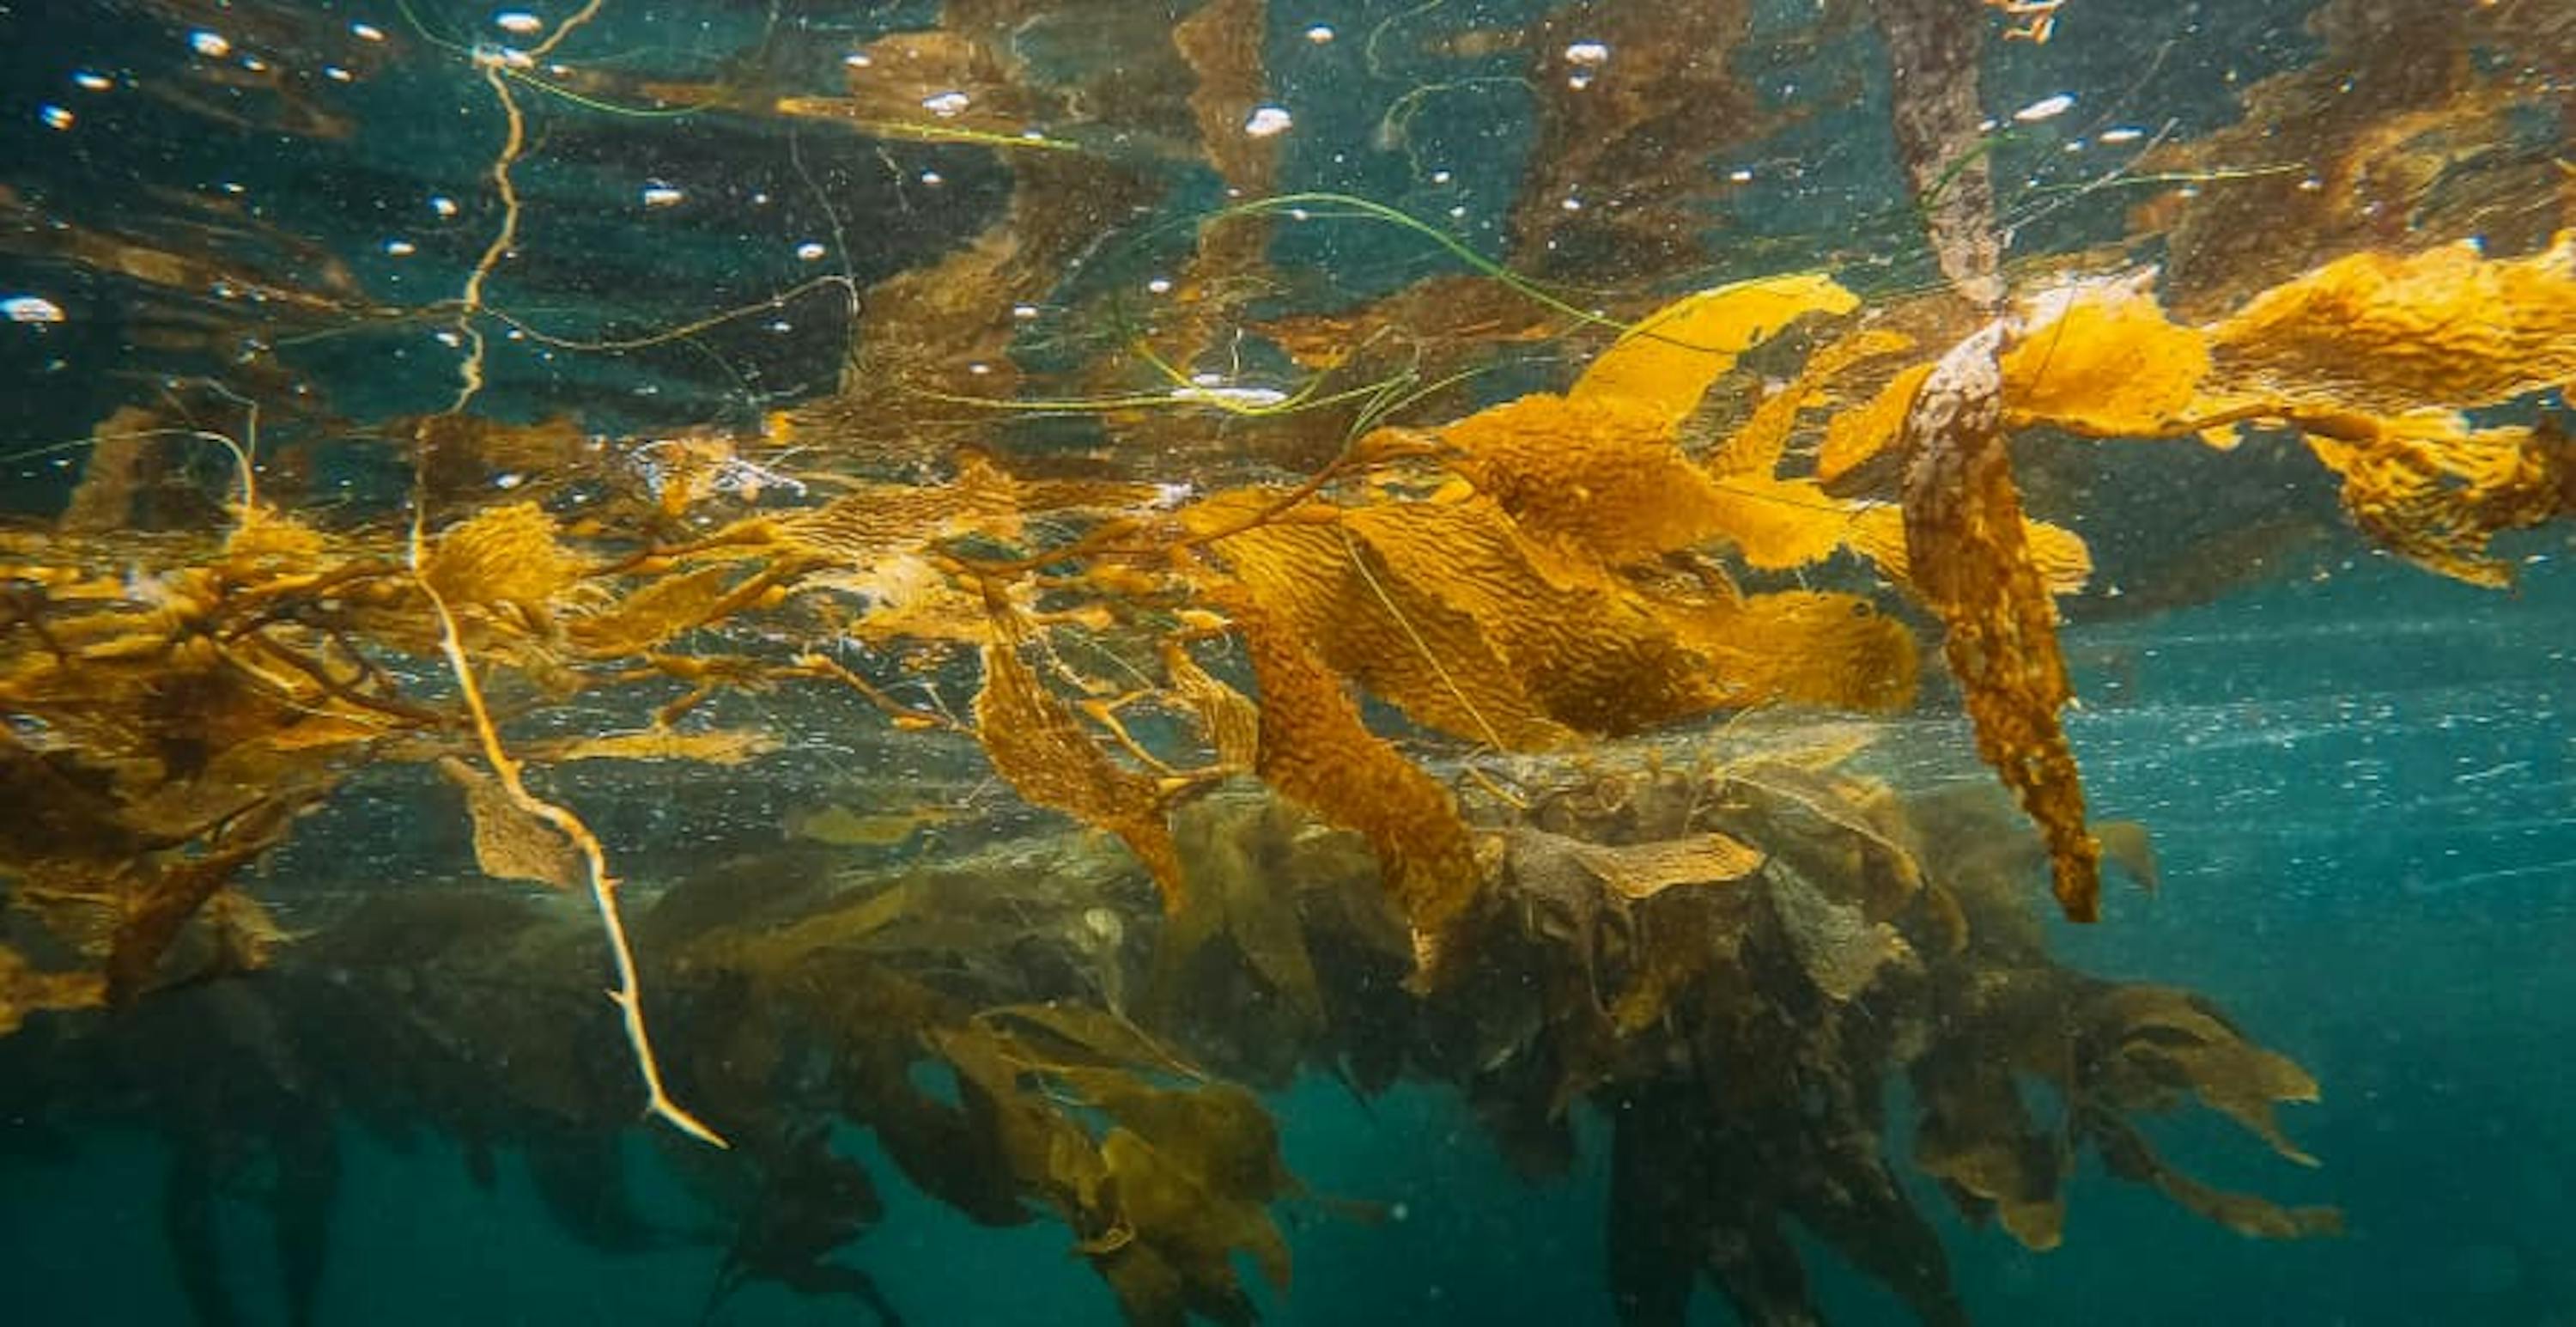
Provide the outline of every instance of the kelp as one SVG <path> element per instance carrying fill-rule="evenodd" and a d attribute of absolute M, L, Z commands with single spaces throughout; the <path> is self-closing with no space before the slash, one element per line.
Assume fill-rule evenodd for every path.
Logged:
<path fill-rule="evenodd" d="M 2001 419 L 2003 383 L 1999 355 L 2005 328 L 1998 323 L 1962 343 L 1941 360 L 1919 391 L 1906 422 L 1905 517 L 1911 583 L 1945 624 L 1944 653 L 1963 689 L 1982 757 L 1999 772 L 2049 838 L 2054 893 L 2070 920 L 2097 920 L 2100 846 L 2086 830 L 2084 795 L 2072 753 L 2057 717 L 2072 695 L 2056 636 L 2055 609 L 2029 552 Z"/>

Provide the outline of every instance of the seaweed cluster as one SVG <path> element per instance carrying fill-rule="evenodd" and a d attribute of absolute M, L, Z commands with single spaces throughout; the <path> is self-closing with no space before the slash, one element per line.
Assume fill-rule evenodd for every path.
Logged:
<path fill-rule="evenodd" d="M 309 1314 L 336 1175 L 334 1120 L 456 1137 L 480 1179 L 513 1147 L 581 1238 L 609 1250 L 675 1239 L 624 1204 L 616 1138 L 643 1096 L 674 1166 L 730 1229 L 706 1312 L 752 1279 L 900 1311 L 842 1251 L 883 1217 L 875 1179 L 831 1147 L 835 1126 L 869 1129 L 913 1186 L 986 1225 L 1055 1221 L 1136 1323 L 1252 1320 L 1241 1268 L 1285 1289 L 1292 1177 L 1262 1091 L 1327 1072 L 1367 1095 L 1413 1080 L 1460 1090 L 1524 1172 L 1562 1171 L 1586 1110 L 1610 1125 L 1609 1290 L 1629 1323 L 1677 1323 L 1703 1277 L 1751 1323 L 1816 1321 L 1794 1223 L 1938 1323 L 1967 1318 L 1907 1170 L 2033 1250 L 2060 1243 L 2079 1157 L 2247 1236 L 2328 1234 L 2335 1212 L 2210 1187 L 2164 1160 L 2144 1122 L 2196 1102 L 2304 1165 L 2273 1113 L 2318 1085 L 2190 991 L 2087 977 L 2050 957 L 2033 885 L 2045 874 L 2067 919 L 2096 920 L 2105 856 L 2153 883 L 2142 830 L 2088 821 L 2058 611 L 2095 572 L 2076 507 L 2025 485 L 2030 459 L 2129 438 L 2311 457 L 2359 532 L 2436 575 L 2506 585 L 2492 540 L 2576 512 L 2576 452 L 2537 401 L 2576 380 L 2576 234 L 2481 246 L 2318 225 L 2297 268 L 2159 284 L 2125 243 L 2009 268 L 1975 72 L 1986 42 L 2067 36 L 2058 5 L 1828 5 L 1812 41 L 1875 41 L 1896 69 L 1888 113 L 1927 281 L 1878 289 L 1805 268 L 1658 297 L 1694 262 L 1720 94 L 1762 105 L 1718 60 L 1668 60 L 1685 33 L 1717 52 L 1755 46 L 1747 5 L 1559 13 L 1527 33 L 1448 32 L 1444 50 L 1525 55 L 1538 70 L 1532 175 L 1505 263 L 1382 203 L 1281 190 L 1278 142 L 1242 130 L 1268 99 L 1260 0 L 1115 7 L 1076 33 L 1048 5 L 951 0 L 939 27 L 881 34 L 848 58 L 848 96 L 791 92 L 759 61 L 695 83 L 547 60 L 604 7 L 584 6 L 518 60 L 472 49 L 459 70 L 503 115 L 494 228 L 454 300 L 403 312 L 280 294 L 262 336 L 428 321 L 461 356 L 449 406 L 367 425 L 402 460 L 407 502 L 338 510 L 304 489 L 332 430 L 300 397 L 244 375 L 109 416 L 64 511 L 0 531 L 1 1029 L 13 1107 L 62 1122 L 137 1112 L 174 1138 L 168 1225 L 202 1318 L 228 1321 L 207 1194 L 254 1140 L 272 1155 L 288 1299 Z M 990 158 L 1005 197 L 990 227 L 851 296 L 836 383 L 762 419 L 625 436 L 485 410 L 506 361 L 522 164 L 537 106 L 812 125 Z M 659 766 L 712 780 L 801 759 L 790 707 L 862 738 L 873 760 L 994 780 L 1056 822 L 1002 826 L 960 804 L 814 816 L 802 842 L 636 865 L 581 771 Z M 483 887 L 363 891 L 281 925 L 257 871 L 322 811 L 390 789 L 439 807 Z M 1872 718 L 1918 711 L 1934 641 L 1979 755 L 2021 804 L 1889 782 Z M 1396 236 L 1463 265 L 1372 299 L 1316 308 L 1273 254 L 1290 226 Z M 2194 186 L 2147 219 L 2177 238 L 2241 201 L 2214 166 L 2224 137 L 2150 146 Z M 1114 241 L 1163 250 L 1165 301 L 1141 316 L 1080 272 Z M 2463 136 L 2538 93 L 2460 57 L 2443 132 Z M 124 270 L 157 302 L 197 278 L 49 230 L 49 257 Z M 1642 55 L 1596 97 L 1565 39 L 1600 31 Z M 1249 199 L 1127 234 L 1179 178 Z M 1626 296 L 1594 309 L 1541 282 L 1611 255 Z M 1133 37 L 1141 66 L 1031 53 Z M 2452 46 L 2511 29 L 2510 4 L 2452 20 Z M 1606 172 L 1617 185 L 1592 212 L 1537 202 Z M 215 495 L 180 458 L 211 441 L 235 462 Z M 1295 376 L 1255 389 L 1204 367 L 1228 356 Z M 650 354 L 722 319 L 587 349 Z M 2390 114 L 2425 139 L 2430 92 Z"/>

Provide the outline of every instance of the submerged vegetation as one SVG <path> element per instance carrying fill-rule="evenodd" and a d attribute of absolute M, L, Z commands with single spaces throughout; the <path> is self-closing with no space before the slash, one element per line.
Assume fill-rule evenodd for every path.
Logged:
<path fill-rule="evenodd" d="M 1291 193 L 1272 6 L 949 1 L 929 25 L 832 46 L 845 89 L 816 89 L 817 32 L 780 21 L 704 76 L 583 55 L 618 7 L 593 1 L 497 46 L 458 40 L 424 4 L 340 74 L 426 77 L 485 108 L 497 141 L 451 293 L 387 305 L 320 240 L 193 198 L 113 219 L 10 185 L 0 253 L 107 283 L 151 376 L 83 441 L 73 489 L 0 532 L 1 1053 L 11 1109 L 66 1123 L 138 1110 L 174 1139 L 169 1228 L 203 1320 L 229 1321 L 206 1194 L 252 1139 L 270 1153 L 289 1300 L 310 1310 L 340 1120 L 454 1136 L 481 1178 L 514 1146 L 583 1240 L 613 1249 L 665 1238 L 622 1205 L 616 1137 L 641 1105 L 677 1130 L 665 1155 L 730 1229 L 706 1312 L 753 1279 L 905 1313 L 839 1252 L 883 1216 L 875 1179 L 830 1147 L 835 1123 L 869 1129 L 910 1184 L 982 1224 L 1058 1223 L 1136 1323 L 1243 1322 L 1291 1273 L 1279 1211 L 1304 1200 L 1261 1092 L 1324 1072 L 1369 1095 L 1415 1080 L 1461 1091 L 1518 1168 L 1560 1172 L 1595 1109 L 1613 1148 L 1607 1288 L 1628 1323 L 1678 1323 L 1703 1277 L 1750 1323 L 1816 1321 L 1794 1223 L 1937 1323 L 1968 1317 L 1906 1171 L 2032 1250 L 2068 1239 L 2078 1158 L 2251 1237 L 2328 1234 L 2336 1212 L 2211 1187 L 2164 1160 L 2143 1121 L 2196 1103 L 2309 1166 L 2273 1114 L 2319 1085 L 2191 991 L 2085 976 L 2050 957 L 2044 913 L 2097 920 L 2105 857 L 2152 885 L 2143 829 L 2090 822 L 2057 634 L 2061 601 L 2110 603 L 2084 536 L 2147 513 L 2056 480 L 2065 461 L 2133 441 L 2134 474 L 2192 447 L 2336 494 L 2353 530 L 2434 575 L 2504 587 L 2495 540 L 2576 512 L 2562 392 L 2576 376 L 2576 235 L 2565 234 L 2564 83 L 2576 30 L 2552 5 L 2333 0 L 2317 13 L 2322 55 L 2250 87 L 2246 114 L 2300 127 L 2319 85 L 2404 47 L 2418 63 L 2292 159 L 2245 127 L 2153 137 L 2098 176 L 2006 187 L 2019 147 L 1977 94 L 1982 60 L 2082 41 L 2082 8 L 1944 0 L 1829 5 L 1791 36 L 1739 3 L 1562 7 L 1509 30 L 1390 18 L 1337 36 L 1375 77 L 1413 81 L 1374 136 L 1426 188 L 1442 107 L 1517 88 L 1530 160 L 1501 238 L 1348 192 Z M 873 153 L 901 190 L 983 189 L 985 225 L 661 330 L 554 332 L 562 181 L 530 173 L 674 122 L 780 148 L 842 247 L 875 218 L 842 215 L 809 163 Z M 1882 126 L 1902 195 L 1851 220 L 1878 256 L 1778 250 L 1704 233 L 1747 146 L 1854 109 Z M 214 51 L 152 87 L 182 113 L 325 142 L 357 133 L 293 56 L 351 45 L 294 5 L 150 6 L 268 57 L 251 70 Z M 787 844 L 620 839 L 619 787 L 706 785 L 848 754 L 965 795 L 799 812 Z M 825 384 L 653 426 L 540 366 L 567 360 L 759 378 L 741 324 L 837 305 Z M 493 881 L 314 894 L 269 870 L 389 797 L 445 818 L 433 872 Z M 1961 711 L 1954 729 L 2017 801 L 1898 778 L 1879 717 Z M 330 397 L 388 400 L 346 345 L 437 348 L 435 409 L 331 407 Z M 1763 93 L 1755 73 L 1819 48 L 1892 66 L 1812 107 Z M 2073 211 L 2085 220 L 2041 258 L 2013 247 Z M 395 477 L 325 488 L 358 455 Z"/>

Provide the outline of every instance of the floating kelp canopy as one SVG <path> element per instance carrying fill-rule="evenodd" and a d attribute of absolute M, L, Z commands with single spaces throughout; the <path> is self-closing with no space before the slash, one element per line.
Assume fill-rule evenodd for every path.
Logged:
<path fill-rule="evenodd" d="M 1291 31 L 1264 0 L 1074 6 L 959 0 L 834 30 L 787 6 L 694 63 L 606 58 L 655 26 L 597 1 L 466 41 L 467 14 L 420 4 L 395 27 L 179 0 L 148 21 L 197 25 L 183 65 L 131 76 L 168 114 L 323 143 L 368 141 L 322 84 L 419 83 L 475 104 L 490 155 L 442 210 L 456 282 L 433 295 L 349 270 L 340 231 L 190 197 L 93 215 L 38 181 L 6 190 L 11 263 L 82 280 L 133 325 L 134 386 L 75 448 L 77 484 L 0 532 L 2 1042 L 12 1107 L 67 1121 L 141 1112 L 173 1137 L 172 1228 L 204 1319 L 228 1320 L 206 1194 L 245 1136 L 270 1150 L 291 1301 L 311 1302 L 338 1117 L 537 1157 L 548 1201 L 602 1248 L 650 1237 L 620 1202 L 616 1134 L 643 1106 L 727 1237 L 706 1311 L 753 1279 L 904 1312 L 838 1252 L 884 1217 L 875 1180 L 831 1145 L 836 1125 L 868 1129 L 913 1186 L 984 1225 L 1056 1222 L 1136 1323 L 1251 1320 L 1246 1273 L 1288 1287 L 1283 1208 L 1305 1202 L 1263 1092 L 1324 1072 L 1371 1096 L 1412 1080 L 1462 1091 L 1517 1168 L 1561 1172 L 1594 1108 L 1613 1148 L 1607 1291 L 1629 1323 L 1679 1323 L 1702 1277 L 1752 1323 L 1816 1321 L 1794 1225 L 1939 1323 L 1967 1317 L 1907 1171 L 2035 1251 L 2060 1243 L 2079 1158 L 2252 1237 L 2328 1234 L 2337 1213 L 2212 1187 L 2165 1161 L 2144 1121 L 2196 1103 L 2309 1166 L 2273 1113 L 2319 1086 L 2191 991 L 2087 976 L 2051 957 L 2043 912 L 2096 921 L 2105 857 L 2152 887 L 2146 827 L 2089 819 L 2057 632 L 2060 602 L 2102 593 L 2090 535 L 2152 514 L 2062 478 L 2123 441 L 2139 474 L 2198 450 L 2338 500 L 2353 529 L 2434 576 L 2508 585 L 2494 541 L 2576 511 L 2563 393 L 2576 374 L 2576 269 L 2562 120 L 2576 27 L 2549 6 L 2334 1 L 2318 12 L 2322 55 L 2254 85 L 2245 107 L 2287 123 L 2333 72 L 2414 43 L 2410 79 L 2338 101 L 2339 136 L 2289 163 L 2248 132 L 2092 131 L 2132 155 L 2068 180 L 2026 163 L 2046 102 L 1995 123 L 1978 81 L 1995 60 L 2081 41 L 2082 8 L 1905 0 L 1784 19 L 1740 3 L 1561 7 L 1489 28 L 1429 13 Z M 755 206 L 809 207 L 842 271 L 633 329 L 655 297 L 581 282 L 573 175 L 630 146 L 744 143 Z M 1873 124 L 1899 190 L 1854 220 L 1877 263 L 1831 243 L 1729 242 L 1733 161 L 1830 120 Z M 620 831 L 625 788 L 706 786 L 828 758 L 951 792 L 798 811 L 787 842 Z M 1368 135 L 1401 201 L 1305 187 L 1295 51 L 1341 44 L 1397 95 Z M 276 899 L 391 794 L 452 829 L 422 851 L 443 886 L 341 890 L 279 921 Z M 1480 231 L 1429 208 L 1444 116 L 1509 84 L 1526 174 Z M 1890 717 L 1965 712 L 1940 732 L 2008 788 L 1910 781 Z M 658 422 L 615 385 L 683 353 L 741 389 Z M 1870 70 L 1814 104 L 1763 87 L 1822 50 Z M 2317 513 L 2296 489 L 2222 512 L 2244 534 Z M 438 348 L 429 393 L 389 386 L 395 341 Z M 852 216 L 851 155 L 883 161 L 894 190 Z M 909 199 L 947 188 L 978 196 L 944 232 Z M 2162 604 L 2223 591 L 2224 574 L 2136 587 Z M 2256 214 L 2288 228 L 2281 249 L 2239 243 Z"/>

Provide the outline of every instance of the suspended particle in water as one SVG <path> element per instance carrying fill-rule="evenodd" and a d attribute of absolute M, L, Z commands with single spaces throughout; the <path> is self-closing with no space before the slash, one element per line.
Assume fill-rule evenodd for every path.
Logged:
<path fill-rule="evenodd" d="M 640 200 L 646 208 L 663 208 L 677 205 L 685 199 L 685 191 L 654 180 L 641 190 Z"/>
<path fill-rule="evenodd" d="M 930 170 L 924 170 L 919 177 L 919 182 L 926 186 L 938 186 L 944 184 L 944 177 L 936 171 Z"/>
<path fill-rule="evenodd" d="M 2134 127 L 2117 127 L 2105 130 L 2098 136 L 2100 142 L 2107 145 L 2118 145 L 2137 141 L 2145 136 L 2144 131 Z"/>
<path fill-rule="evenodd" d="M 189 34 L 188 43 L 195 52 L 209 58 L 221 58 L 229 53 L 232 48 L 230 40 L 218 33 L 207 29 L 196 29 Z"/>
<path fill-rule="evenodd" d="M 335 82 L 346 83 L 353 81 L 354 75 L 347 69 L 337 65 L 325 65 L 322 71 L 325 77 Z"/>
<path fill-rule="evenodd" d="M 941 118 L 951 118 L 964 112 L 971 104 L 971 99 L 965 92 L 950 90 L 924 98 L 920 104 L 926 110 Z"/>
<path fill-rule="evenodd" d="M 853 52 L 842 57 L 844 65 L 853 69 L 862 69 L 870 67 L 873 63 L 872 58 L 863 53 Z"/>
<path fill-rule="evenodd" d="M 65 322 L 65 313 L 59 306 L 44 297 L 32 295 L 17 295 L 0 300 L 0 313 L 4 313 L 10 322 L 20 324 L 50 324 Z"/>
<path fill-rule="evenodd" d="M 1274 105 L 1265 105 L 1254 108 L 1244 126 L 1244 133 L 1255 138 L 1267 138 L 1287 131 L 1293 124 L 1291 115 L 1285 108 Z"/>
<path fill-rule="evenodd" d="M 359 39 L 370 42 L 383 42 L 386 38 L 386 32 L 374 25 L 361 20 L 350 24 L 350 32 Z"/>
<path fill-rule="evenodd" d="M 1310 43 L 1318 46 L 1328 44 L 1333 41 L 1336 34 L 1329 25 L 1317 24 L 1306 29 L 1304 36 Z"/>
<path fill-rule="evenodd" d="M 59 105 L 49 103 L 40 106 L 38 113 L 39 120 L 48 127 L 57 130 L 67 130 L 72 127 L 76 121 L 74 113 L 68 109 Z"/>
<path fill-rule="evenodd" d="M 820 261 L 827 253 L 826 247 L 819 242 L 809 241 L 799 245 L 794 252 L 800 260 L 808 262 Z"/>
<path fill-rule="evenodd" d="M 2014 112 L 2012 118 L 2019 123 L 2037 123 L 2059 116 L 2075 105 L 2075 98 L 2070 94 L 2060 93 L 2035 101 Z"/>
<path fill-rule="evenodd" d="M 518 36 L 532 35 L 542 29 L 544 22 L 534 14 L 525 11 L 511 10 L 496 14 L 493 19 L 494 24 L 505 32 Z"/>
<path fill-rule="evenodd" d="M 75 86 L 89 92 L 101 92 L 109 90 L 113 85 L 112 80 L 106 76 L 92 71 L 84 70 L 73 73 L 72 80 Z"/>
<path fill-rule="evenodd" d="M 1037 306 L 1029 304 L 1021 304 L 1013 306 L 1012 315 L 1015 319 L 1022 321 L 1034 320 L 1041 314 Z"/>
<path fill-rule="evenodd" d="M 1150 279 L 1146 286 L 1149 293 L 1160 295 L 1169 293 L 1174 286 L 1170 279 L 1160 276 Z"/>
<path fill-rule="evenodd" d="M 428 199 L 428 205 L 435 215 L 441 218 L 451 218 L 459 214 L 459 206 L 453 199 L 443 195 L 434 195 Z"/>
<path fill-rule="evenodd" d="M 391 239 L 384 243 L 383 250 L 387 255 L 395 257 L 407 257 L 417 252 L 416 247 L 411 241 L 400 239 Z"/>

